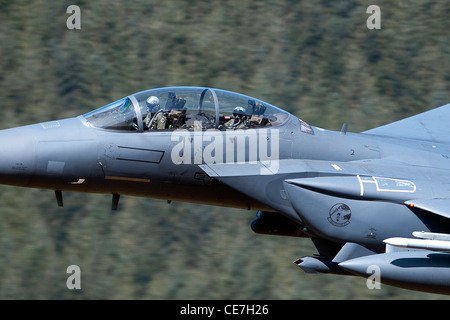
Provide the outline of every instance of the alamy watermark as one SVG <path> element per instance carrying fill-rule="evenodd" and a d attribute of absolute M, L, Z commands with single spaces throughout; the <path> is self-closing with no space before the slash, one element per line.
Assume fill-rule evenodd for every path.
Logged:
<path fill-rule="evenodd" d="M 71 265 L 67 267 L 66 273 L 71 274 L 67 279 L 66 284 L 67 288 L 70 290 L 76 289 L 81 290 L 81 270 L 79 266 L 77 265 Z"/>
<path fill-rule="evenodd" d="M 369 290 L 377 289 L 377 290 L 381 289 L 381 271 L 379 266 L 375 265 L 369 265 L 366 271 L 367 274 L 372 274 L 367 278 L 366 283 L 366 285 Z"/>
<path fill-rule="evenodd" d="M 77 29 L 81 29 L 81 10 L 79 6 L 75 5 L 71 5 L 67 7 L 66 12 L 66 13 L 71 14 L 67 19 L 66 21 L 66 25 L 69 30 Z"/>
<path fill-rule="evenodd" d="M 223 131 L 215 129 L 202 130 L 201 123 L 196 121 L 194 125 L 194 131 L 185 129 L 175 130 L 171 135 L 171 141 L 178 142 L 172 149 L 171 155 L 171 159 L 174 164 L 228 164 L 243 163 L 251 165 L 261 164 L 259 174 L 265 175 L 276 174 L 279 168 L 279 146 L 280 135 L 278 129 L 265 129 L 225 130 Z"/>
<path fill-rule="evenodd" d="M 374 29 L 381 29 L 381 10 L 379 6 L 375 5 L 369 5 L 371 6 L 367 7 L 366 12 L 367 14 L 371 14 L 368 18 L 366 22 L 366 24 L 367 28 L 371 30 Z"/>

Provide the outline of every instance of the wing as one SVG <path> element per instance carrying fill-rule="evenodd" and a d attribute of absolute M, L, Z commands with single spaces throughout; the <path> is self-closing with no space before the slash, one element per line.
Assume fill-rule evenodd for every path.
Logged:
<path fill-rule="evenodd" d="M 405 204 L 411 207 L 418 208 L 427 212 L 431 213 L 450 219 L 450 199 L 446 198 L 431 198 L 429 199 L 417 199 L 406 201 Z"/>
<path fill-rule="evenodd" d="M 373 129 L 363 132 L 363 133 L 368 134 L 401 138 L 419 140 L 430 141 L 438 143 L 450 143 L 450 127 L 448 123 L 450 119 L 450 104 L 445 105 L 440 107 L 414 116 Z"/>

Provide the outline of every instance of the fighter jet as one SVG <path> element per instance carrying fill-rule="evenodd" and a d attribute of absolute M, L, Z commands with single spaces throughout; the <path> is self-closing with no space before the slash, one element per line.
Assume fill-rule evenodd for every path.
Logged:
<path fill-rule="evenodd" d="M 315 256 L 298 258 L 294 263 L 305 272 L 371 277 L 376 266 L 381 283 L 414 290 L 450 294 L 450 165 L 450 104 L 418 115 L 360 133 L 347 132 L 346 124 L 339 133 L 313 126 L 285 111 L 268 103 L 242 94 L 212 88 L 190 87 L 169 87 L 149 90 L 130 95 L 86 114 L 73 118 L 41 123 L 0 131 L 0 184 L 54 190 L 58 206 L 63 206 L 63 191 L 112 194 L 112 210 L 117 210 L 121 194 L 256 210 L 257 216 L 250 226 L 256 233 L 309 238 L 318 250 Z"/>

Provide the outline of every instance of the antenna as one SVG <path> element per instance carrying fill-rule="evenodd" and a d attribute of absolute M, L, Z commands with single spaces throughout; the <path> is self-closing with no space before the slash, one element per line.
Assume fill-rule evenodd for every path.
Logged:
<path fill-rule="evenodd" d="M 347 131 L 348 125 L 347 123 L 344 123 L 342 127 L 341 132 L 342 135 L 346 135 Z"/>

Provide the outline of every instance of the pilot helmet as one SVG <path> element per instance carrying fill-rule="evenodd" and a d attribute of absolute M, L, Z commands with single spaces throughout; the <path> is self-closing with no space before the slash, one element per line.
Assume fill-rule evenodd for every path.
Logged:
<path fill-rule="evenodd" d="M 146 101 L 148 109 L 151 112 L 155 112 L 159 110 L 160 102 L 158 97 L 154 96 L 150 96 Z"/>
<path fill-rule="evenodd" d="M 232 116 L 244 116 L 246 115 L 245 110 L 243 107 L 239 106 L 235 107 L 232 114 L 234 115 Z"/>

